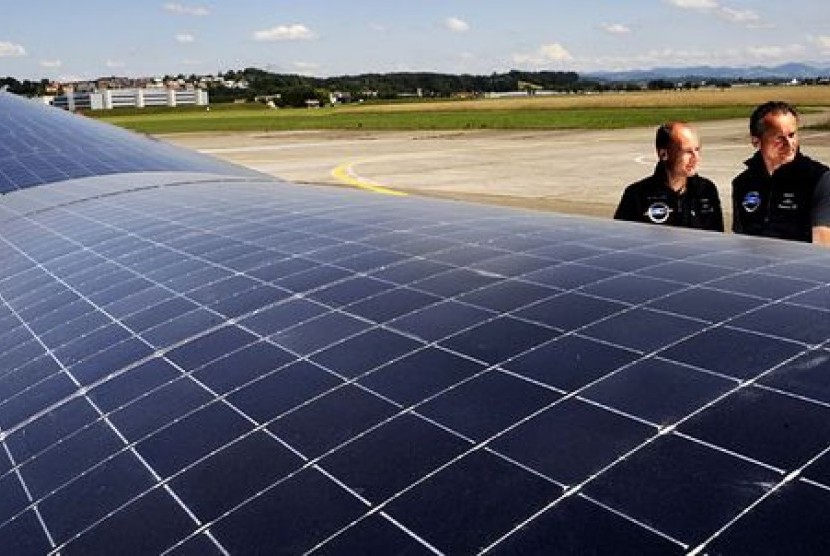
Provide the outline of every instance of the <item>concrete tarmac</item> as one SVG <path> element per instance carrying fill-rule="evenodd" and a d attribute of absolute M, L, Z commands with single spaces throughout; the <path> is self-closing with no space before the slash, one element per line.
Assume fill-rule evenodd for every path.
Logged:
<path fill-rule="evenodd" d="M 495 130 L 391 132 L 341 131 L 168 135 L 159 138 L 293 182 L 314 185 L 364 186 L 380 192 L 392 191 L 611 218 L 624 186 L 651 173 L 656 161 L 653 127 L 606 131 L 499 131 Z M 731 179 L 742 169 L 744 160 L 753 154 L 746 119 L 694 124 L 701 136 L 703 156 L 700 173 L 717 183 L 724 208 L 727 227 L 731 224 Z M 801 129 L 802 152 L 813 158 L 830 164 L 830 133 Z M 803 115 L 802 126 L 827 121 L 828 113 Z"/>

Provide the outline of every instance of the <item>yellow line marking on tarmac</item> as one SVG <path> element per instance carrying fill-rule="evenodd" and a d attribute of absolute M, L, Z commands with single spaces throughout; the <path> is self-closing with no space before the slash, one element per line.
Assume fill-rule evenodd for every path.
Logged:
<path fill-rule="evenodd" d="M 342 182 L 363 189 L 377 193 L 395 196 L 407 196 L 407 194 L 380 185 L 365 179 L 359 177 L 354 171 L 352 167 L 352 163 L 345 163 L 338 166 L 331 171 L 331 175 Z"/>

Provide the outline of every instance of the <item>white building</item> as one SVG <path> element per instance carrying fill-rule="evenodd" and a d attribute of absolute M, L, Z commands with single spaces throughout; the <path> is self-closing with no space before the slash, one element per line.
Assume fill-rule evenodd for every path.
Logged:
<path fill-rule="evenodd" d="M 205 106 L 209 104 L 208 92 L 200 89 L 131 88 L 122 89 L 105 89 L 92 92 L 85 92 L 67 91 L 65 95 L 56 96 L 51 105 L 71 111 L 80 110 L 97 110 L 127 107 L 134 108 L 141 108 L 155 106 L 168 106 L 172 107 L 187 105 Z"/>

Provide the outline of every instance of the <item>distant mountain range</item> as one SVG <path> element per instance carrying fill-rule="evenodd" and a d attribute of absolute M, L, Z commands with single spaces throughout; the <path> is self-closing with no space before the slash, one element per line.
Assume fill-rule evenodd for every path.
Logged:
<path fill-rule="evenodd" d="M 675 80 L 703 80 L 724 79 L 728 80 L 743 79 L 747 80 L 760 79 L 800 79 L 826 77 L 830 76 L 830 68 L 800 63 L 790 63 L 771 67 L 756 66 L 750 67 L 726 67 L 698 66 L 677 68 L 671 67 L 662 67 L 645 70 L 634 70 L 614 72 L 594 72 L 583 74 L 583 77 L 607 81 L 634 81 L 664 79 Z"/>

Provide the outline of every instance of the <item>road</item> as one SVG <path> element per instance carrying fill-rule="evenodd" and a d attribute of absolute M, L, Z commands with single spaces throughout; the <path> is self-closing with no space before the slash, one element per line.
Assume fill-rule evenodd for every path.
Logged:
<path fill-rule="evenodd" d="M 292 182 L 308 184 L 357 185 L 374 188 L 380 193 L 394 191 L 605 217 L 612 215 L 623 186 L 650 173 L 656 160 L 653 146 L 654 130 L 650 128 L 604 131 L 493 131 L 343 132 L 319 131 L 268 133 L 201 134 L 169 135 L 161 139 L 252 168 Z M 752 152 L 746 119 L 695 124 L 703 140 L 703 160 L 700 172 L 718 185 L 729 225 L 730 183 Z M 808 156 L 830 163 L 830 133 L 804 130 L 802 134 L 802 149 Z M 802 119 L 804 124 L 827 120 L 827 114 L 809 114 Z"/>

